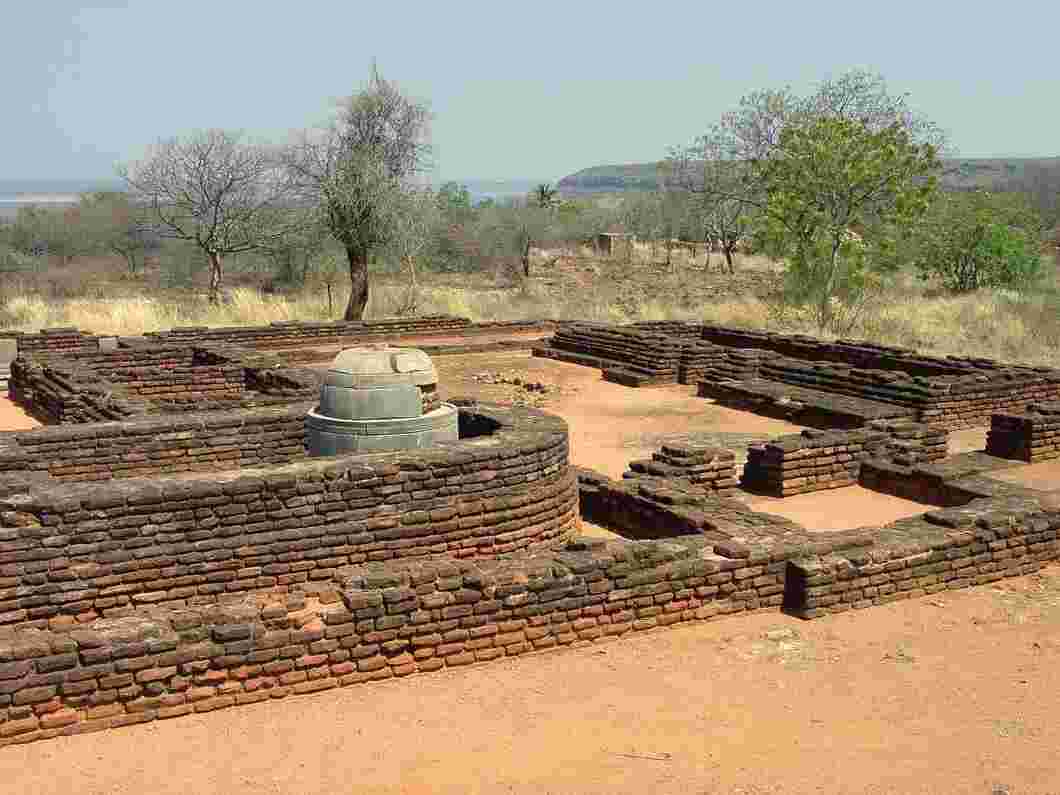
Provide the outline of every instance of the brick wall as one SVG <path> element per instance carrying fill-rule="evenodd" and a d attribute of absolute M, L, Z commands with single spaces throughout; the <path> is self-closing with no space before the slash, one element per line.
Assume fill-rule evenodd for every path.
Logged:
<path fill-rule="evenodd" d="M 687 385 L 693 385 L 712 376 L 713 371 L 724 364 L 728 354 L 727 349 L 711 343 L 694 339 L 685 339 L 681 348 L 678 375 L 678 382 Z"/>
<path fill-rule="evenodd" d="M 202 472 L 290 463 L 304 458 L 304 416 L 315 404 L 304 402 L 273 408 L 187 413 L 175 416 L 153 416 L 130 422 L 106 422 L 47 427 L 28 431 L 0 433 L 0 472 L 43 472 L 60 482 L 84 482 L 185 472 Z"/>
<path fill-rule="evenodd" d="M 497 560 L 404 560 L 347 567 L 308 593 L 265 593 L 219 603 L 145 606 L 123 617 L 77 625 L 67 620 L 44 630 L 0 628 L 0 746 L 99 730 L 493 660 L 752 610 L 781 609 L 806 619 L 1031 572 L 1056 556 L 1060 513 L 1030 500 L 1008 497 L 930 513 L 923 518 L 898 522 L 845 545 L 809 540 L 798 546 L 769 546 L 765 536 L 744 529 L 745 542 L 715 541 L 703 535 L 650 543 L 579 538 L 558 551 L 519 555 Z"/>
<path fill-rule="evenodd" d="M 868 430 L 834 431 L 805 430 L 798 434 L 783 436 L 765 444 L 753 444 L 748 447 L 748 456 L 740 484 L 749 491 L 782 497 L 857 484 L 862 456 L 886 440 L 885 432 Z"/>
<path fill-rule="evenodd" d="M 221 343 L 249 346 L 276 347 L 336 343 L 350 340 L 425 334 L 458 334 L 468 330 L 472 325 L 469 319 L 445 315 L 438 315 L 350 322 L 342 321 L 328 322 L 278 321 L 267 326 L 207 327 L 182 327 L 160 332 L 149 332 L 146 336 L 164 343 L 178 342 L 186 344 Z"/>
<path fill-rule="evenodd" d="M 182 346 L 216 343 L 240 345 L 252 348 L 291 347 L 370 341 L 382 338 L 397 339 L 409 336 L 497 334 L 507 332 L 518 333 L 537 330 L 548 331 L 565 322 L 553 319 L 472 322 L 465 318 L 438 315 L 353 322 L 325 322 L 279 321 L 266 326 L 242 326 L 225 328 L 185 327 L 159 332 L 148 332 L 143 338 L 122 338 L 127 341 L 136 340 Z M 101 340 L 113 340 L 113 336 L 97 335 L 70 327 L 43 329 L 34 334 L 15 331 L 0 331 L 0 339 L 10 338 L 17 341 L 19 353 L 29 354 L 83 352 L 90 353 L 101 351 Z"/>
<path fill-rule="evenodd" d="M 567 429 L 562 420 L 527 409 L 466 407 L 461 410 L 465 438 L 470 428 L 490 434 L 418 451 L 315 459 L 266 470 L 243 470 L 220 475 L 88 483 L 34 484 L 0 499 L 0 623 L 45 624 L 54 617 L 112 615 L 139 604 L 177 601 L 198 596 L 275 587 L 330 577 L 337 568 L 358 562 L 424 555 L 484 556 L 555 542 L 573 529 L 577 516 L 577 486 L 568 466 Z"/>
<path fill-rule="evenodd" d="M 87 423 L 177 412 L 284 405 L 313 399 L 318 394 L 321 372 L 312 369 L 287 367 L 275 356 L 232 347 L 158 345 L 135 338 L 122 338 L 120 346 L 113 351 L 44 353 L 21 357 L 12 362 L 11 398 L 47 424 Z"/>
<path fill-rule="evenodd" d="M 200 404 L 204 401 L 219 402 L 237 402 L 245 391 L 244 368 L 234 357 L 217 357 L 207 349 L 179 346 L 163 345 L 119 350 L 112 352 L 81 355 L 66 361 L 75 361 L 80 370 L 87 371 L 109 383 L 120 386 L 128 395 L 164 404 Z"/>
<path fill-rule="evenodd" d="M 883 369 L 866 370 L 819 362 L 800 361 L 776 355 L 761 360 L 758 373 L 760 378 L 840 394 L 915 408 L 920 422 L 952 429 L 985 425 L 992 413 L 1010 407 L 1021 408 L 1028 403 L 1060 396 L 1060 371 L 1050 371 L 1045 368 L 1017 368 L 931 377 L 911 375 Z"/>
<path fill-rule="evenodd" d="M 263 605 L 253 602 L 152 612 L 62 632 L 0 631 L 0 746 L 106 729 L 491 660 L 776 605 L 782 600 L 783 568 L 765 561 L 729 559 L 695 543 L 636 546 L 587 540 L 555 555 L 471 565 L 457 561 L 417 563 L 407 567 L 367 567 L 341 577 L 341 601 L 327 605 L 293 596 Z"/>
<path fill-rule="evenodd" d="M 866 452 L 873 458 L 887 460 L 902 466 L 914 466 L 920 464 L 942 461 L 947 457 L 949 435 L 947 429 L 914 422 L 907 419 L 869 421 L 867 425 L 868 430 L 886 433 L 886 441 Z"/>
<path fill-rule="evenodd" d="M 150 406 L 128 394 L 124 389 L 115 388 L 91 372 L 77 369 L 75 365 L 59 359 L 42 361 L 21 357 L 11 362 L 11 375 L 9 383 L 9 398 L 44 423 L 87 423 L 128 418 L 148 413 Z"/>
<path fill-rule="evenodd" d="M 1060 402 L 1046 403 L 1032 403 L 1021 413 L 996 413 L 991 416 L 991 426 L 987 436 L 986 452 L 995 456 L 1031 462 L 1037 462 L 1060 457 Z"/>
<path fill-rule="evenodd" d="M 657 334 L 626 327 L 597 324 L 571 324 L 558 329 L 547 345 L 533 348 L 534 355 L 596 367 L 604 370 L 605 379 L 629 386 L 646 386 L 677 383 L 681 344 L 678 339 L 664 334 Z"/>
<path fill-rule="evenodd" d="M 734 494 L 737 483 L 734 452 L 714 446 L 689 443 L 670 443 L 662 445 L 661 449 L 653 454 L 651 460 L 635 460 L 630 462 L 628 471 L 623 476 L 628 479 L 635 479 L 644 475 L 688 482 L 689 487 L 717 496 L 730 496 Z"/>
<path fill-rule="evenodd" d="M 983 505 L 979 510 L 969 507 L 934 510 L 921 517 L 898 521 L 884 530 L 872 551 L 834 553 L 792 561 L 786 582 L 785 608 L 806 619 L 989 582 L 1038 571 L 1045 562 L 1056 559 L 1060 514 L 1043 512 L 1035 503 L 1015 498 Z"/>
<path fill-rule="evenodd" d="M 95 352 L 99 350 L 99 337 L 72 327 L 56 327 L 58 328 L 42 329 L 36 334 L 17 332 L 0 332 L 0 337 L 16 339 L 19 353 L 26 353 Z"/>
<path fill-rule="evenodd" d="M 944 430 L 905 420 L 871 421 L 866 427 L 852 430 L 827 431 L 808 429 L 796 434 L 783 436 L 766 443 L 749 445 L 747 462 L 742 473 L 741 484 L 748 491 L 782 497 L 858 484 L 863 461 L 870 459 L 892 462 L 903 467 L 940 460 L 946 457 L 947 434 Z"/>
<path fill-rule="evenodd" d="M 733 328 L 704 324 L 701 333 L 702 339 L 731 348 L 757 348 L 773 352 L 792 359 L 837 363 L 864 369 L 898 370 L 916 376 L 954 375 L 974 370 L 993 369 L 1004 369 L 1006 365 L 992 360 L 975 357 L 935 357 L 921 354 L 914 350 L 880 345 L 863 341 L 828 341 L 806 335 L 785 335 L 774 332 Z"/>

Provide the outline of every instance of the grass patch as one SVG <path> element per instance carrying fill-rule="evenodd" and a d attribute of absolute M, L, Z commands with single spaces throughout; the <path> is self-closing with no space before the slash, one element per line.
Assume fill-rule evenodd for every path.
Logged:
<path fill-rule="evenodd" d="M 533 279 L 512 283 L 490 274 L 421 274 L 416 310 L 417 314 L 452 314 L 476 321 L 551 318 L 623 323 L 639 320 L 698 320 L 732 326 L 820 336 L 810 319 L 791 312 L 779 317 L 766 297 L 779 274 L 778 265 L 760 257 L 740 257 L 735 278 L 721 272 L 717 256 L 708 267 L 701 254 L 694 262 L 678 253 L 670 266 L 639 254 L 631 261 L 587 257 L 577 252 L 559 262 L 553 252 L 543 257 Z M 330 314 L 326 291 L 319 285 L 295 293 L 268 295 L 246 280 L 229 291 L 230 301 L 217 307 L 208 303 L 201 291 L 172 289 L 122 277 L 120 265 L 96 262 L 81 273 L 76 262 L 50 279 L 66 278 L 51 290 L 7 279 L 0 290 L 0 329 L 33 332 L 46 327 L 71 326 L 98 334 L 134 335 L 181 326 L 249 326 L 289 320 L 323 321 L 340 317 L 349 295 L 340 282 L 334 289 Z M 1040 290 L 1026 294 L 986 290 L 959 296 L 941 294 L 911 277 L 901 278 L 851 337 L 942 355 L 970 355 L 1060 368 L 1060 282 L 1052 273 Z M 391 317 L 405 301 L 407 286 L 399 279 L 383 273 L 373 279 L 367 318 Z"/>

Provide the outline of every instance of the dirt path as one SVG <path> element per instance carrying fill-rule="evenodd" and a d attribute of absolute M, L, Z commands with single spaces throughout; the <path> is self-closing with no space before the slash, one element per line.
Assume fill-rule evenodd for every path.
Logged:
<path fill-rule="evenodd" d="M 1060 794 L 1060 721 L 1060 568 L 1039 576 L 808 622 L 768 613 L 641 635 L 618 642 L 263 704 L 113 731 L 0 750 L 6 792 L 66 795 L 316 793 L 763 793 Z"/>
<path fill-rule="evenodd" d="M 6 391 L 0 391 L 0 431 L 27 430 L 40 427 L 40 423 L 26 413 L 9 399 Z"/>
<path fill-rule="evenodd" d="M 539 655 L 435 674 L 0 750 L 1 792 L 67 795 L 323 793 L 744 793 L 953 793 L 1060 795 L 1060 721 L 1060 566 L 1037 575 L 809 622 L 767 613 L 624 638 L 618 642 Z M 519 388 L 476 382 L 479 371 L 516 373 L 560 387 L 542 405 L 570 422 L 574 461 L 618 477 L 630 459 L 647 455 L 664 439 L 689 433 L 740 443 L 797 431 L 799 427 L 724 409 L 694 396 L 692 387 L 633 390 L 601 381 L 598 371 L 514 354 L 437 358 L 444 394 L 509 400 Z M 816 495 L 785 500 L 786 509 L 852 527 L 862 515 L 877 523 L 905 507 L 866 493 L 844 507 Z M 0 401 L 0 427 L 6 427 L 12 412 Z M 846 499 L 855 493 L 845 489 L 826 497 Z"/>
<path fill-rule="evenodd" d="M 603 381 L 600 370 L 533 357 L 527 351 L 506 354 L 484 354 L 438 357 L 434 360 L 439 373 L 439 388 L 445 396 L 475 396 L 485 400 L 510 400 L 521 391 L 510 386 L 479 383 L 474 376 L 485 373 L 497 373 L 557 387 L 559 392 L 549 395 L 539 406 L 565 418 L 570 426 L 572 460 L 577 464 L 595 469 L 612 477 L 620 477 L 631 459 L 649 456 L 665 440 L 694 434 L 698 437 L 715 436 L 718 444 L 738 438 L 744 450 L 749 439 L 767 439 L 801 430 L 801 426 L 728 409 L 696 396 L 694 387 L 680 385 L 635 389 Z"/>
<path fill-rule="evenodd" d="M 1053 460 L 1019 466 L 993 473 L 990 477 L 1030 488 L 1046 491 L 1060 491 L 1060 459 Z"/>
<path fill-rule="evenodd" d="M 495 373 L 558 386 L 559 392 L 546 398 L 540 406 L 567 419 L 570 429 L 573 462 L 619 479 L 631 460 L 650 456 L 664 441 L 691 436 L 735 450 L 742 464 L 748 443 L 800 432 L 802 426 L 729 409 L 695 395 L 695 387 L 679 386 L 633 389 L 603 381 L 598 370 L 534 357 L 522 352 L 503 355 L 470 355 L 435 359 L 441 387 L 447 395 L 473 394 L 483 399 L 509 399 L 519 391 L 504 385 L 483 384 L 475 380 L 476 374 Z M 881 524 L 925 512 L 924 505 L 854 486 L 782 499 L 741 496 L 753 509 L 785 516 L 811 529 L 826 531 Z"/>

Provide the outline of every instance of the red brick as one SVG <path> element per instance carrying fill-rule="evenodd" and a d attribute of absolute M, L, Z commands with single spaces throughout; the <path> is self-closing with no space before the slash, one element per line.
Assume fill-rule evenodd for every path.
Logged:
<path fill-rule="evenodd" d="M 137 673 L 135 677 L 136 681 L 140 683 L 144 683 L 165 680 L 177 674 L 177 668 L 174 666 L 163 668 L 151 668 L 143 670 Z"/>
<path fill-rule="evenodd" d="M 0 737 L 10 737 L 27 732 L 38 730 L 40 724 L 37 717 L 31 717 L 20 720 L 10 720 L 0 724 Z"/>
<path fill-rule="evenodd" d="M 231 706 L 235 704 L 235 697 L 231 695 L 227 695 L 208 699 L 203 701 L 197 702 L 194 706 L 195 712 L 204 712 Z"/>
<path fill-rule="evenodd" d="M 163 706 L 158 709 L 157 716 L 160 719 L 165 719 L 182 716 L 192 713 L 194 709 L 193 705 L 189 704 L 179 704 L 172 706 Z"/>
<path fill-rule="evenodd" d="M 293 686 L 292 691 L 297 694 L 303 694 L 317 692 L 334 688 L 338 685 L 338 680 L 333 678 L 324 678 L 311 681 L 301 682 Z"/>
<path fill-rule="evenodd" d="M 67 709 L 51 713 L 42 717 L 40 721 L 41 728 L 46 729 L 57 728 L 67 726 L 76 723 L 80 720 L 80 713 L 75 710 Z"/>
<path fill-rule="evenodd" d="M 85 719 L 91 721 L 108 718 L 125 713 L 123 705 L 115 703 L 116 704 L 108 704 L 89 708 L 84 711 Z"/>

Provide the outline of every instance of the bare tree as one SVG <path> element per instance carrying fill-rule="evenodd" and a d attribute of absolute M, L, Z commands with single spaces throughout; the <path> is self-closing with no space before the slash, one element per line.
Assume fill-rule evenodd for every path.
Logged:
<path fill-rule="evenodd" d="M 738 159 L 738 141 L 721 126 L 717 126 L 690 146 L 672 149 L 668 160 L 670 167 L 666 185 L 669 190 L 689 192 L 694 198 L 691 207 L 706 238 L 721 248 L 729 275 L 736 273 L 733 255 L 739 245 L 751 233 L 757 212 L 755 201 L 761 193 L 751 190 L 751 172 L 746 162 Z"/>
<path fill-rule="evenodd" d="M 394 313 L 398 315 L 415 315 L 419 305 L 419 294 L 417 270 L 417 261 L 432 241 L 432 232 L 442 227 L 442 212 L 435 194 L 430 189 L 409 191 L 405 194 L 403 206 L 397 216 L 396 230 L 391 242 L 396 257 L 407 272 L 408 280 L 405 292 Z"/>
<path fill-rule="evenodd" d="M 183 139 L 175 138 L 159 142 L 144 161 L 120 167 L 119 172 L 128 184 L 134 200 L 142 202 L 149 211 L 160 236 L 194 243 L 205 255 L 210 265 L 210 302 L 219 303 L 223 276 L 223 261 L 226 256 L 259 249 L 282 237 L 296 221 L 296 214 L 290 213 L 288 182 L 274 150 L 269 147 L 245 143 L 241 133 L 218 130 L 208 130 L 195 133 Z"/>
<path fill-rule="evenodd" d="M 287 151 L 286 163 L 302 197 L 316 207 L 327 230 L 346 249 L 352 290 L 344 319 L 362 320 L 369 298 L 369 261 L 375 251 L 390 244 L 398 234 L 398 220 L 405 196 L 416 176 L 426 171 L 430 149 L 428 137 L 430 116 L 427 106 L 407 98 L 397 87 L 383 79 L 373 63 L 368 86 L 343 102 L 337 119 L 326 129 L 309 131 Z"/>

